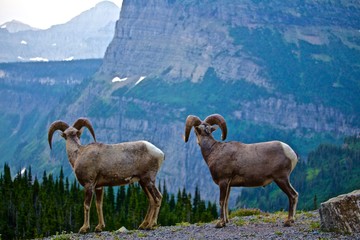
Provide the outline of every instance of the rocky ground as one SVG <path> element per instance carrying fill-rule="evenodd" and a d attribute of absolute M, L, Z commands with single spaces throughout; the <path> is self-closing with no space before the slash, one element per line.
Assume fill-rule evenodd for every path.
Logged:
<path fill-rule="evenodd" d="M 283 221 L 286 217 L 286 212 L 280 212 L 272 214 L 264 213 L 258 213 L 254 215 L 240 217 L 238 216 L 232 217 L 230 223 L 225 227 L 219 230 L 213 226 L 215 222 L 209 223 L 202 223 L 194 224 L 182 223 L 175 226 L 161 226 L 152 231 L 134 230 L 127 230 L 123 228 L 112 232 L 106 231 L 99 233 L 77 234 L 61 234 L 45 239 L 77 239 L 82 240 L 95 239 L 97 240 L 102 239 L 106 240 L 119 239 L 170 239 L 174 240 L 179 239 L 265 239 L 360 239 L 360 233 L 352 234 L 344 234 L 333 232 L 324 232 L 320 230 L 320 219 L 318 211 L 312 212 L 301 212 L 297 214 L 297 218 L 293 227 L 283 227 Z"/>

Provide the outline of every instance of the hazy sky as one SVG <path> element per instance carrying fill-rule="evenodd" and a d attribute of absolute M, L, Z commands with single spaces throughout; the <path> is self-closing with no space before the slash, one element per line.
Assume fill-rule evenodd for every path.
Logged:
<path fill-rule="evenodd" d="M 48 28 L 53 25 L 65 23 L 82 12 L 94 7 L 97 3 L 105 0 L 0 0 L 0 25 L 11 20 L 17 20 L 33 27 L 44 29 Z M 123 0 L 108 0 L 113 2 L 120 7 Z"/>

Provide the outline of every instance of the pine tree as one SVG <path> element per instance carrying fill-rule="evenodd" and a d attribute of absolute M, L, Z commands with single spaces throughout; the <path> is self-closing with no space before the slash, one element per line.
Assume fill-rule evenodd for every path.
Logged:
<path fill-rule="evenodd" d="M 115 227 L 115 220 L 114 216 L 116 216 L 115 211 L 115 196 L 113 187 L 109 186 L 111 187 L 106 187 L 108 188 L 103 191 L 107 190 L 105 195 L 104 196 L 103 206 L 104 218 L 106 225 L 107 229 L 114 229 Z"/>
<path fill-rule="evenodd" d="M 3 173 L 4 171 L 3 182 L 3 186 L 1 190 L 2 202 L 1 200 L 3 207 L 3 212 L 1 218 L 2 219 L 1 230 L 2 238 L 7 239 L 14 239 L 15 237 L 15 233 L 14 229 L 16 228 L 16 212 L 14 198 L 14 186 L 12 180 L 10 169 L 10 168 L 7 163 L 6 165 L 5 163 Z"/>
<path fill-rule="evenodd" d="M 34 182 L 32 188 L 32 202 L 33 206 L 32 207 L 34 210 L 35 224 L 32 226 L 34 230 L 33 231 L 34 235 L 31 237 L 38 236 L 41 232 L 40 220 L 39 222 L 40 211 L 41 211 L 39 198 L 40 192 L 40 186 L 37 177 L 35 177 Z"/>
<path fill-rule="evenodd" d="M 116 217 L 117 215 L 116 224 L 118 226 L 126 226 L 127 216 L 126 208 L 127 210 L 126 203 L 126 195 L 125 186 L 120 186 L 117 192 L 116 203 Z"/>
<path fill-rule="evenodd" d="M 198 186 L 196 186 L 195 191 L 193 202 L 192 217 L 192 222 L 198 222 L 200 220 L 202 211 L 205 211 L 205 207 L 204 209 L 200 209 L 201 202 L 201 198 Z"/>

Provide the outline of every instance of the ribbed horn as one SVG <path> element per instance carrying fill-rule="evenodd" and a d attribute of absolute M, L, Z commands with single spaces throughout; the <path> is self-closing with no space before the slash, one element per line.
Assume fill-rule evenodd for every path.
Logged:
<path fill-rule="evenodd" d="M 213 125 L 215 124 L 219 126 L 222 132 L 222 137 L 221 135 L 222 140 L 225 140 L 227 136 L 227 127 L 225 119 L 220 115 L 218 114 L 214 114 L 210 115 L 203 121 L 211 125 Z"/>
<path fill-rule="evenodd" d="M 184 141 L 187 142 L 190 134 L 191 129 L 193 126 L 197 126 L 201 124 L 201 120 L 196 116 L 192 115 L 189 115 L 186 120 L 185 129 L 185 136 L 183 136 Z"/>
<path fill-rule="evenodd" d="M 48 140 L 50 148 L 51 150 L 52 148 L 52 139 L 53 133 L 57 130 L 59 130 L 63 132 L 70 126 L 68 124 L 60 120 L 58 120 L 54 122 L 50 125 L 48 132 Z"/>
<path fill-rule="evenodd" d="M 87 118 L 80 118 L 78 119 L 77 119 L 73 125 L 73 127 L 77 129 L 77 130 L 81 130 L 82 127 L 86 127 L 88 128 L 90 132 L 93 137 L 93 138 L 96 143 L 96 139 L 95 135 L 94 130 L 90 122 Z"/>

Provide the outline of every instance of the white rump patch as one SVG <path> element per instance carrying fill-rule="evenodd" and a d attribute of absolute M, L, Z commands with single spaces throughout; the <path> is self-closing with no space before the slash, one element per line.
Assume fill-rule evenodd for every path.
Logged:
<path fill-rule="evenodd" d="M 160 162 L 160 166 L 161 165 L 164 159 L 164 153 L 158 148 L 151 143 L 146 141 L 142 141 L 146 146 L 149 152 L 152 153 L 162 159 L 162 161 Z"/>
<path fill-rule="evenodd" d="M 297 163 L 298 159 L 296 154 L 290 146 L 285 143 L 281 142 L 282 147 L 284 152 L 287 158 L 288 157 L 291 161 L 292 167 L 292 171 L 294 169 Z"/>

